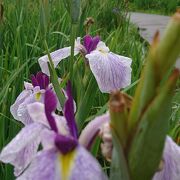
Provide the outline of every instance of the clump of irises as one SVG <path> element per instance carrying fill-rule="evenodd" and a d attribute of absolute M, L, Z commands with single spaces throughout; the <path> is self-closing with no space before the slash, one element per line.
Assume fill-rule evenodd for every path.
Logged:
<path fill-rule="evenodd" d="M 131 97 L 120 90 L 127 87 L 131 84 L 131 58 L 121 56 L 110 51 L 103 41 L 101 41 L 99 36 L 94 37 L 87 35 L 82 39 L 77 37 L 74 48 L 70 47 L 65 47 L 56 51 L 40 57 L 38 61 L 42 71 L 35 75 L 31 75 L 31 82 L 24 82 L 24 89 L 20 94 L 10 109 L 13 118 L 21 122 L 24 126 L 11 142 L 2 149 L 0 156 L 0 160 L 5 163 L 9 163 L 14 166 L 14 174 L 18 180 L 84 180 L 139 180 L 143 179 L 164 180 L 180 180 L 180 147 L 168 136 L 167 136 L 171 104 L 175 86 L 180 74 L 179 70 L 173 67 L 180 51 L 180 13 L 176 13 L 173 17 L 162 40 L 160 42 L 158 32 L 155 36 L 148 55 L 146 59 L 146 63 L 136 90 L 135 96 Z M 64 79 L 58 78 L 55 69 L 63 59 L 68 59 L 72 54 L 72 50 L 74 55 L 83 61 L 84 71 L 82 87 L 86 85 L 89 74 L 95 78 L 92 80 L 97 82 L 96 87 L 102 93 L 110 93 L 109 107 L 106 113 L 96 117 L 82 127 L 81 122 L 86 122 L 83 118 L 81 108 L 88 109 L 88 101 L 83 108 L 82 97 L 79 102 L 73 91 L 76 87 L 72 75 Z M 95 142 L 97 137 L 101 140 L 100 146 L 102 157 L 110 163 L 110 171 L 107 175 L 103 170 L 101 163 L 91 153 L 91 149 Z M 85 91 L 84 96 L 88 93 L 94 93 L 89 91 Z M 75 61 L 74 69 L 78 70 Z M 174 47 L 175 42 L 178 45 Z"/>

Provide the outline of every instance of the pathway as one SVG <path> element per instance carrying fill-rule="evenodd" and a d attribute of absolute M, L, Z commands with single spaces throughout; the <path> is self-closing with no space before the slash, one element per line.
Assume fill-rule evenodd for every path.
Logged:
<path fill-rule="evenodd" d="M 156 15 L 150 14 L 138 13 L 130 12 L 130 21 L 135 24 L 135 25 L 139 27 L 140 31 L 140 35 L 146 40 L 150 43 L 151 43 L 154 35 L 157 30 L 159 30 L 160 34 L 161 35 L 162 35 L 164 30 L 167 25 L 167 24 L 170 19 L 170 17 L 168 16 Z"/>

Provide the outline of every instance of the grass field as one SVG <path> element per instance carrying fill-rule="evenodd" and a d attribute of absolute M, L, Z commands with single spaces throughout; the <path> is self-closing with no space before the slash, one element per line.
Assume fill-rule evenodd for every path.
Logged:
<path fill-rule="evenodd" d="M 14 102 L 16 98 L 22 90 L 24 81 L 29 81 L 29 75 L 36 72 L 40 69 L 37 61 L 39 57 L 45 54 L 45 48 L 43 42 L 44 35 L 42 30 L 40 14 L 41 1 L 33 0 L 29 1 L 19 0 L 5 0 L 2 2 L 3 9 L 3 13 L 0 19 L 0 149 L 12 139 L 22 126 L 23 125 L 13 119 L 10 113 L 10 107 Z M 132 67 L 132 85 L 127 90 L 128 94 L 133 95 L 143 66 L 143 61 L 148 48 L 140 38 L 135 27 L 129 23 L 128 19 L 125 21 L 123 17 L 124 13 L 120 8 L 124 6 L 119 2 L 115 0 L 110 1 L 108 0 L 84 0 L 82 3 L 81 17 L 77 26 L 77 37 L 82 37 L 86 34 L 84 26 L 84 22 L 88 16 L 94 18 L 94 23 L 90 30 L 90 34 L 95 35 L 100 35 L 103 40 L 108 45 L 112 52 L 130 57 L 133 59 Z M 46 37 L 49 49 L 51 51 L 70 45 L 71 22 L 62 0 L 50 0 L 48 7 L 50 12 Z M 94 99 L 93 99 L 91 111 L 87 114 L 86 119 L 87 121 L 100 110 L 104 112 L 106 108 L 105 104 L 107 103 L 108 95 L 100 93 L 98 90 Z M 179 90 L 180 84 L 177 87 L 177 91 L 172 110 L 171 125 L 170 132 L 174 134 L 172 130 L 177 124 L 180 118 Z M 12 167 L 1 163 L 0 166 L 0 179 L 5 180 L 9 180 L 14 179 Z M 63 77 L 66 75 L 68 63 L 62 62 L 60 66 L 57 70 L 59 76 Z M 108 168 L 103 161 L 104 165 L 104 169 Z M 177 135 L 180 131 L 180 128 L 176 133 Z"/>

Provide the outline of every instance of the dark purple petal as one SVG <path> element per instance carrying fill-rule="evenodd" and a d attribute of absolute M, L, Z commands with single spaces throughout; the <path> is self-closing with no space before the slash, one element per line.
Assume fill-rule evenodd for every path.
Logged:
<path fill-rule="evenodd" d="M 49 77 L 45 74 L 41 72 L 39 72 L 36 74 L 36 78 L 34 75 L 31 75 L 31 80 L 34 87 L 39 86 L 41 90 L 42 89 L 47 89 L 49 84 Z"/>
<path fill-rule="evenodd" d="M 85 47 L 87 51 L 87 55 L 88 54 L 92 51 L 96 49 L 98 42 L 99 44 L 100 38 L 99 36 L 91 37 L 90 35 L 86 35 L 84 38 L 84 47 Z"/>
<path fill-rule="evenodd" d="M 52 115 L 52 111 L 53 113 L 56 109 L 57 105 L 57 100 L 55 94 L 49 89 L 50 90 L 46 90 L 45 95 L 45 102 L 44 100 L 45 106 L 45 113 L 48 120 L 49 124 L 53 131 L 54 130 L 55 132 L 59 132 L 58 131 L 55 121 L 54 117 Z"/>
<path fill-rule="evenodd" d="M 47 89 L 49 85 L 50 81 L 48 76 L 45 74 L 43 74 L 44 84 L 44 89 Z"/>
<path fill-rule="evenodd" d="M 71 135 L 75 138 L 77 139 L 78 137 L 78 133 L 76 124 L 74 114 L 74 106 L 72 94 L 71 89 L 71 85 L 69 80 L 66 91 L 68 98 L 66 102 L 65 101 L 64 111 L 64 115 L 67 121 L 68 126 L 70 130 Z"/>
<path fill-rule="evenodd" d="M 100 38 L 99 36 L 94 36 L 96 37 L 92 38 L 92 41 L 89 48 L 89 53 L 94 50 L 96 49 L 98 42 L 99 44 Z"/>
<path fill-rule="evenodd" d="M 44 89 L 43 86 L 43 73 L 42 72 L 39 72 L 36 74 L 36 78 L 40 87 L 40 89 Z"/>
<path fill-rule="evenodd" d="M 76 139 L 72 137 L 65 136 L 58 134 L 57 134 L 55 139 L 55 143 L 56 147 L 60 150 L 62 154 L 66 154 L 74 149 L 78 144 L 78 143 L 77 139 Z"/>
<path fill-rule="evenodd" d="M 32 84 L 34 87 L 39 86 L 38 82 L 35 76 L 33 75 L 31 75 L 31 78 Z"/>
<path fill-rule="evenodd" d="M 86 49 L 87 51 L 89 48 L 90 44 L 92 40 L 92 37 L 90 35 L 86 35 L 83 40 L 84 42 L 84 46 Z"/>

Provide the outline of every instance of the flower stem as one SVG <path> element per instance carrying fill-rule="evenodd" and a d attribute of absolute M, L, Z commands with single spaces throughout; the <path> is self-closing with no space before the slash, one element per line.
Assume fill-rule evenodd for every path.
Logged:
<path fill-rule="evenodd" d="M 70 58 L 69 65 L 70 79 L 72 79 L 73 75 L 73 71 L 74 57 L 74 53 L 75 41 L 77 28 L 77 24 L 72 24 L 71 29 L 70 43 L 71 47 L 71 54 Z"/>
<path fill-rule="evenodd" d="M 61 104 L 62 108 L 64 107 L 65 99 L 65 97 L 60 87 L 57 74 L 56 73 L 52 59 L 50 55 L 50 53 L 48 49 L 48 46 L 46 40 L 44 40 L 44 44 L 46 51 L 47 54 L 49 59 L 49 63 L 48 66 L 49 64 L 49 69 L 50 73 L 53 86 L 57 96 L 60 104 Z"/>

